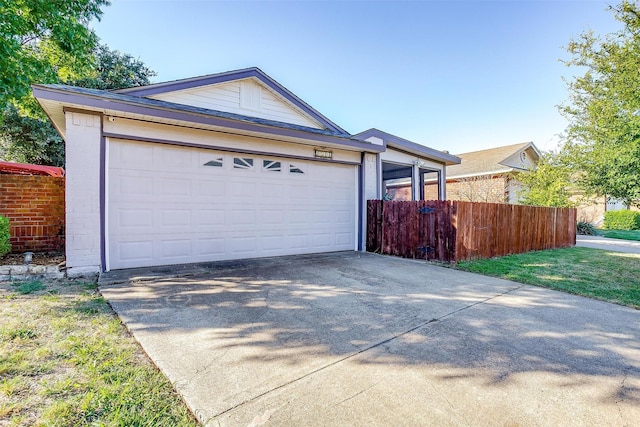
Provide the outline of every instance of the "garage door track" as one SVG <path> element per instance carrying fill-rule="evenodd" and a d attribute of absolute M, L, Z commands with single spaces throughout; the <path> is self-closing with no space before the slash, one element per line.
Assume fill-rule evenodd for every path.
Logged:
<path fill-rule="evenodd" d="M 214 426 L 411 425 L 637 425 L 640 418 L 640 312 L 630 308 L 413 261 L 365 253 L 347 252 L 339 253 L 224 262 L 189 267 L 122 271 L 102 275 L 99 289 L 157 365 L 167 375 L 203 424 Z"/>

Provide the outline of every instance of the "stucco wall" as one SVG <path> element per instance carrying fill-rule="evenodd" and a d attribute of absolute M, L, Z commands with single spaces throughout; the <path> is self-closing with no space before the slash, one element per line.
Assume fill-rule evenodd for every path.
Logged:
<path fill-rule="evenodd" d="M 66 179 L 67 183 L 66 210 L 66 248 L 67 274 L 73 276 L 99 272 L 101 267 L 100 234 L 100 164 L 101 116 L 74 112 L 66 112 Z"/>

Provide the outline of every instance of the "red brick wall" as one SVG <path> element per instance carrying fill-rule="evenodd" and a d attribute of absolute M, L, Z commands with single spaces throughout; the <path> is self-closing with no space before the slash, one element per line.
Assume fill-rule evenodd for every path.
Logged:
<path fill-rule="evenodd" d="M 65 179 L 61 177 L 0 174 L 0 215 L 7 217 L 10 222 L 10 231 L 12 252 L 17 253 L 28 251 L 36 252 L 51 251 L 64 251 L 65 221 Z"/>

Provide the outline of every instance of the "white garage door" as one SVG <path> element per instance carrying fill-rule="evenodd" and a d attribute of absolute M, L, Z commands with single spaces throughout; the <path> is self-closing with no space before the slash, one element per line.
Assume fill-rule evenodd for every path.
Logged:
<path fill-rule="evenodd" d="M 107 229 L 108 243 L 108 268 L 113 269 L 306 253 L 312 253 L 355 249 L 356 211 L 356 170 L 354 166 L 233 153 L 128 141 L 109 140 L 109 155 Z"/>

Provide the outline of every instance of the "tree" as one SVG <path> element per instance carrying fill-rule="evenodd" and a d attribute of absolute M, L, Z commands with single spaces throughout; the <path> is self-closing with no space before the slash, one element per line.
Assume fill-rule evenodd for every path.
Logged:
<path fill-rule="evenodd" d="M 624 1 L 616 7 L 610 7 L 616 19 L 623 24 L 622 29 L 603 38 L 595 36 L 592 32 L 585 33 L 569 43 L 568 52 L 573 56 L 565 64 L 585 70 L 584 74 L 568 82 L 570 95 L 568 103 L 559 108 L 570 123 L 562 150 L 572 170 L 576 172 L 577 182 L 586 190 L 624 200 L 627 204 L 638 203 L 640 196 L 640 7 L 636 2 Z"/>
<path fill-rule="evenodd" d="M 120 52 L 116 50 L 110 50 L 107 45 L 99 44 L 94 51 L 94 54 L 96 66 L 90 73 L 77 79 L 68 81 L 65 83 L 77 86 L 97 89 L 110 90 L 149 85 L 150 79 L 156 75 L 154 71 L 150 69 L 139 59 L 137 59 L 128 54 Z"/>
<path fill-rule="evenodd" d="M 566 165 L 562 155 L 551 152 L 547 152 L 542 154 L 535 168 L 529 170 L 518 175 L 518 179 L 524 188 L 520 193 L 521 198 L 520 203 L 526 205 L 560 207 L 569 207 L 575 204 L 570 200 L 575 186 L 572 181 L 572 172 Z"/>
<path fill-rule="evenodd" d="M 92 19 L 99 19 L 102 15 L 101 7 L 110 5 L 109 0 L 0 0 L 0 108 L 4 109 L 10 103 L 20 106 L 21 102 L 29 96 L 31 83 L 55 83 L 61 80 L 68 80 L 82 73 L 94 58 L 93 51 L 98 39 L 88 25 Z"/>
<path fill-rule="evenodd" d="M 64 142 L 60 136 L 47 119 L 31 117 L 21 114 L 15 106 L 10 105 L 5 109 L 0 127 L 0 158 L 16 161 L 22 163 L 28 163 L 59 166 L 64 166 Z"/>
<path fill-rule="evenodd" d="M 36 113 L 26 114 L 13 105 L 9 105 L 4 109 L 0 123 L 0 157 L 24 163 L 32 163 L 59 166 L 64 166 L 64 143 L 62 139 L 41 111 L 37 116 Z M 98 45 L 94 51 L 94 58 L 91 62 L 94 66 L 84 71 L 84 75 L 79 77 L 75 80 L 58 82 L 84 87 L 109 90 L 150 84 L 150 78 L 157 74 L 145 66 L 143 62 L 127 54 L 123 54 L 116 50 L 111 50 L 105 45 Z"/>

